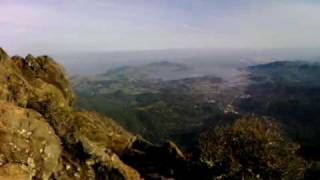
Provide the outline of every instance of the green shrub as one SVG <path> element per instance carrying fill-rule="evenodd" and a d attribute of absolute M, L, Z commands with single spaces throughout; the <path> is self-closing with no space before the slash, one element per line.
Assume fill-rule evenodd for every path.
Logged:
<path fill-rule="evenodd" d="M 238 120 L 233 124 L 228 126 L 216 126 L 201 134 L 199 141 L 200 157 L 201 161 L 205 163 L 214 169 L 219 169 L 222 175 L 221 177 L 228 179 L 303 179 L 304 172 L 306 167 L 306 162 L 301 158 L 296 155 L 296 151 L 299 149 L 299 145 L 290 142 L 282 136 L 279 125 L 272 121 L 256 117 L 245 117 Z"/>

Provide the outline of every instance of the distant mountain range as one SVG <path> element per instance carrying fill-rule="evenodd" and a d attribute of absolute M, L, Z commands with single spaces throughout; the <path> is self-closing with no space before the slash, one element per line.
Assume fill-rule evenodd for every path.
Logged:
<path fill-rule="evenodd" d="M 129 94 L 135 94 L 143 92 L 147 90 L 150 91 L 156 87 L 144 85 L 147 81 L 149 85 L 150 84 L 154 84 L 154 86 L 159 82 L 168 80 L 179 79 L 187 77 L 190 73 L 192 69 L 184 65 L 164 61 L 162 62 L 152 63 L 144 65 L 136 66 L 124 66 L 109 70 L 106 72 L 101 74 L 90 76 L 77 76 L 71 77 L 75 88 L 79 92 L 89 91 L 92 93 L 110 93 L 118 91 L 124 91 Z"/>
<path fill-rule="evenodd" d="M 108 70 L 123 66 L 137 66 L 149 63 L 165 61 L 184 64 L 194 68 L 201 69 L 201 75 L 206 74 L 213 71 L 216 75 L 229 75 L 233 72 L 227 71 L 231 68 L 238 68 L 270 62 L 277 60 L 318 60 L 320 56 L 319 50 L 316 48 L 302 48 L 280 49 L 228 49 L 219 48 L 215 49 L 175 49 L 157 50 L 135 51 L 126 51 L 110 52 L 106 51 L 86 52 L 68 52 L 60 54 L 55 54 L 54 56 L 67 70 L 72 75 L 88 75 L 101 74 Z"/>
<path fill-rule="evenodd" d="M 149 64 L 137 66 L 124 66 L 114 69 L 110 70 L 103 74 L 101 75 L 104 76 L 114 76 L 126 78 L 129 80 L 159 80 L 157 79 L 166 80 L 171 80 L 184 78 L 192 75 L 192 68 L 185 65 L 170 62 L 166 61 L 150 63 Z"/>
<path fill-rule="evenodd" d="M 161 142 L 174 136 L 180 136 L 186 133 L 193 133 L 200 130 L 206 122 L 213 117 L 226 111 L 234 111 L 230 103 L 241 91 L 240 87 L 231 86 L 227 87 L 230 83 L 218 77 L 205 75 L 199 76 L 193 76 L 194 68 L 181 64 L 162 61 L 138 66 L 126 66 L 109 70 L 105 73 L 92 76 L 80 76 L 72 78 L 74 88 L 78 94 L 77 105 L 82 108 L 94 110 L 104 113 L 117 120 L 125 127 L 132 131 L 143 135 L 153 141 L 157 142 Z"/>
<path fill-rule="evenodd" d="M 271 63 L 253 66 L 248 67 L 249 72 L 250 71 L 254 78 L 264 78 L 263 82 L 268 80 L 273 83 L 278 83 L 278 84 L 282 83 L 288 85 L 312 86 L 315 87 L 320 86 L 320 80 L 319 82 L 320 72 L 320 63 L 318 62 L 295 61 L 278 61 Z"/>

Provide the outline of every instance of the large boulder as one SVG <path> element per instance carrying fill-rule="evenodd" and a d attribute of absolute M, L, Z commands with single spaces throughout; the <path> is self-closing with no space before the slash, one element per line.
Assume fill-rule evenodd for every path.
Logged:
<path fill-rule="evenodd" d="M 36 177 L 42 179 L 48 179 L 51 175 L 51 174 L 57 170 L 62 149 L 60 139 L 56 136 L 54 131 L 42 116 L 38 113 L 32 110 L 18 107 L 11 103 L 0 101 L 0 164 L 5 166 L 5 169 L 10 169 L 14 166 L 18 166 L 23 169 L 27 169 L 31 177 Z"/>
<path fill-rule="evenodd" d="M 74 117 L 72 125 L 72 131 L 69 132 L 70 136 L 67 137 L 73 137 L 67 140 L 70 142 L 74 141 L 81 142 L 86 148 L 87 146 L 87 151 L 94 152 L 101 148 L 108 149 L 117 154 L 121 155 L 129 148 L 136 138 L 136 137 L 124 129 L 116 123 L 111 119 L 94 112 L 84 111 L 79 111 L 74 113 Z M 92 149 L 95 147 L 97 149 Z"/>
<path fill-rule="evenodd" d="M 92 165 L 97 173 L 96 175 L 99 176 L 99 179 L 140 179 L 139 173 L 131 167 L 122 162 L 119 157 L 127 151 L 130 147 L 132 143 L 135 139 L 135 136 L 126 131 L 109 118 L 102 116 L 94 112 L 83 111 L 79 111 L 74 113 L 72 129 L 67 136 L 67 140 L 71 146 L 78 147 L 76 152 L 73 154 L 80 154 L 77 156 L 83 157 L 83 154 L 91 158 L 86 158 L 86 163 Z M 82 149 L 79 153 L 79 148 Z"/>

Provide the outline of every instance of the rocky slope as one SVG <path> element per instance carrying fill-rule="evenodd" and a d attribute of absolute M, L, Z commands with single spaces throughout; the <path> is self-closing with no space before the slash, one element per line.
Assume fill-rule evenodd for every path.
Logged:
<path fill-rule="evenodd" d="M 205 169 L 186 160 L 183 154 L 176 145 L 170 142 L 166 143 L 162 146 L 156 146 L 128 132 L 119 126 L 112 120 L 94 112 L 78 111 L 73 108 L 74 94 L 63 68 L 58 65 L 54 60 L 47 56 L 34 57 L 30 55 L 24 58 L 17 56 L 9 57 L 0 47 L 0 170 L 0 179 L 131 179 L 162 179 L 166 178 L 182 179 L 197 174 L 194 170 L 198 172 Z"/>

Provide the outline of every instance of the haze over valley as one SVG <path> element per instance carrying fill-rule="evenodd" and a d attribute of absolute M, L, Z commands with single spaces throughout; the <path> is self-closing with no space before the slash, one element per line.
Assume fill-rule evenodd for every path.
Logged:
<path fill-rule="evenodd" d="M 318 61 L 320 54 L 317 48 L 297 48 L 289 49 L 281 48 L 279 49 L 267 49 L 263 50 L 247 49 L 170 49 L 166 50 L 126 51 L 104 52 L 82 52 L 72 53 L 72 52 L 61 54 L 58 53 L 53 55 L 58 61 L 64 65 L 70 75 L 90 75 L 103 73 L 111 69 L 123 66 L 132 66 L 155 62 L 167 61 L 169 62 L 185 64 L 191 67 L 195 70 L 194 74 L 189 75 L 200 75 L 215 74 L 227 77 L 236 72 L 235 69 L 245 67 L 251 65 L 265 63 L 280 60 L 297 60 Z"/>

